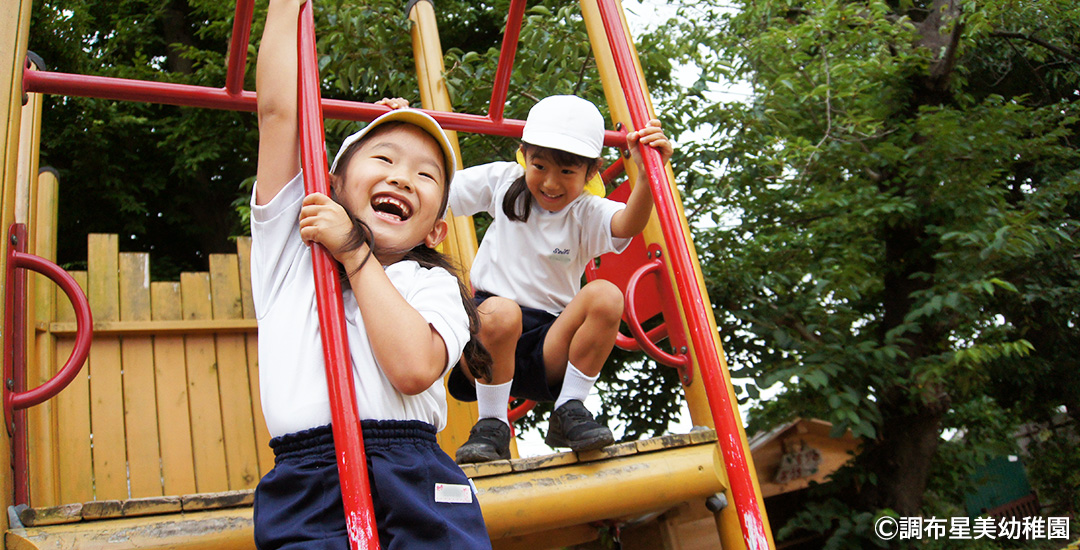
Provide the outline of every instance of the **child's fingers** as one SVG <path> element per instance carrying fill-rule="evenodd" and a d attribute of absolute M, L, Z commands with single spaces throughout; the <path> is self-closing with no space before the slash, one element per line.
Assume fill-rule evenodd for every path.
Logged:
<path fill-rule="evenodd" d="M 409 107 L 409 101 L 403 98 L 397 97 L 399 98 L 384 98 L 377 101 L 376 104 L 386 106 L 392 109 L 400 109 Z"/>

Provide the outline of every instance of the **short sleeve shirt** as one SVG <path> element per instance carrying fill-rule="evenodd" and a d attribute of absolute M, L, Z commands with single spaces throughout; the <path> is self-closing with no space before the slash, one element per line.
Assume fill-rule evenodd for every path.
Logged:
<path fill-rule="evenodd" d="M 311 248 L 300 239 L 298 223 L 300 209 L 304 194 L 302 173 L 288 183 L 267 205 L 258 206 L 252 201 L 252 289 L 259 330 L 259 362 L 261 401 L 269 432 L 274 437 L 331 423 L 330 408 L 316 303 Z M 447 414 L 445 390 L 441 377 L 419 395 L 406 395 L 397 391 L 378 365 L 365 329 L 365 323 L 351 289 L 343 290 L 346 325 L 358 411 L 360 419 L 393 420 L 419 420 L 430 423 L 440 430 L 445 427 Z M 462 302 L 456 277 L 442 268 L 423 268 L 413 261 L 401 261 L 384 267 L 395 287 L 440 335 L 446 344 L 448 361 L 443 373 L 456 363 L 469 336 L 469 321 Z"/>
<path fill-rule="evenodd" d="M 614 238 L 611 233 L 611 218 L 626 205 L 585 193 L 560 211 L 552 212 L 543 209 L 534 202 L 527 222 L 512 221 L 503 213 L 502 202 L 512 183 L 524 174 L 524 168 L 513 162 L 497 162 L 464 169 L 456 174 L 451 187 L 449 204 L 454 215 L 471 215 L 485 211 L 494 218 L 480 245 L 471 270 L 471 283 L 475 289 L 511 299 L 521 305 L 543 310 L 556 315 L 560 314 L 580 289 L 582 276 L 588 263 L 594 258 L 608 252 L 621 252 L 629 245 L 630 239 Z"/>

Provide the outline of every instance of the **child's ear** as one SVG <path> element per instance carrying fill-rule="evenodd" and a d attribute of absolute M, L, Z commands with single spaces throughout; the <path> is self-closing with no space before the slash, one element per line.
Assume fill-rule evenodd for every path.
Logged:
<path fill-rule="evenodd" d="M 444 218 L 439 218 L 432 229 L 426 237 L 424 241 L 426 246 L 433 248 L 437 247 L 446 237 L 448 233 L 448 223 Z"/>

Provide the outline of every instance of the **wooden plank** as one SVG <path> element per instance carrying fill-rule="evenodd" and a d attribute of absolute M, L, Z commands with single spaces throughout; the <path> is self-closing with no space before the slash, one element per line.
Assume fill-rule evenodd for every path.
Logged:
<path fill-rule="evenodd" d="M 122 513 L 122 501 L 118 500 L 100 500 L 89 502 L 83 504 L 82 515 L 84 520 L 93 520 L 115 518 L 121 517 Z"/>
<path fill-rule="evenodd" d="M 123 502 L 122 507 L 122 516 L 129 517 L 173 513 L 182 511 L 181 498 L 178 496 L 164 496 L 162 497 L 156 497 L 136 498 Z"/>
<path fill-rule="evenodd" d="M 126 434 L 126 443 L 131 497 L 161 496 L 163 492 L 161 473 L 154 370 L 153 342 L 150 336 L 123 338 L 121 345 L 123 368 L 123 409 Z M 149 255 L 144 253 L 126 253 L 120 255 L 120 319 L 146 321 L 151 320 L 150 274 Z"/>
<path fill-rule="evenodd" d="M 124 499 L 128 497 L 123 409 L 122 368 L 119 338 L 99 337 L 94 339 L 88 365 L 90 372 L 90 414 L 93 437 L 93 461 L 96 500 Z M 88 236 L 88 299 L 94 316 L 103 320 L 119 319 L 118 235 L 92 234 Z"/>
<path fill-rule="evenodd" d="M 181 498 L 183 511 L 187 512 L 243 506 L 249 506 L 253 504 L 254 500 L 254 490 L 237 490 L 214 493 L 206 493 L 190 495 L 185 495 Z"/>
<path fill-rule="evenodd" d="M 167 335 L 154 338 L 155 373 L 158 414 L 157 418 L 160 437 L 163 489 L 165 495 L 179 495 L 191 493 L 196 491 L 188 401 L 184 340 L 181 336 Z M 180 290 L 180 284 L 176 282 L 155 282 L 151 284 L 152 316 L 156 320 L 179 320 L 182 316 Z"/>
<path fill-rule="evenodd" d="M 49 400 L 27 410 L 28 432 L 30 503 L 36 506 L 53 506 L 60 503 L 57 482 L 58 477 L 55 400 Z M 39 323 L 52 321 L 54 317 L 55 284 L 43 276 L 34 272 L 29 272 L 28 304 L 33 304 L 28 310 L 29 355 L 27 361 L 27 388 L 37 387 L 53 376 L 55 339 L 52 335 L 29 329 Z M 56 216 L 58 205 L 58 181 L 53 171 L 45 171 L 38 175 L 37 198 L 33 203 L 36 210 L 31 238 L 31 253 L 49 260 L 55 260 L 56 240 Z"/>
<path fill-rule="evenodd" d="M 69 504 L 51 507 L 33 508 L 22 509 L 19 513 L 19 518 L 23 525 L 28 527 L 37 526 L 54 525 L 77 522 L 82 520 L 82 503 Z"/>
<path fill-rule="evenodd" d="M 184 339 L 187 362 L 187 379 L 192 431 L 192 443 L 195 467 L 196 488 L 198 493 L 228 491 L 225 450 L 223 440 L 221 409 L 214 336 L 189 336 Z M 212 316 L 209 273 L 181 273 L 181 294 L 184 319 L 206 319 Z"/>
<path fill-rule="evenodd" d="M 255 428 L 256 447 L 259 463 L 260 477 L 270 471 L 274 464 L 274 456 L 269 444 L 271 437 L 268 431 L 262 409 L 259 382 L 257 334 L 250 334 L 246 336 L 248 374 L 252 407 L 253 421 Z M 251 244 L 251 237 L 242 237 L 237 240 L 237 253 L 240 279 L 243 316 L 245 320 L 255 321 L 256 317 L 251 289 L 251 268 L 250 264 Z"/>
<path fill-rule="evenodd" d="M 95 336 L 153 336 L 165 333 L 172 333 L 177 335 L 196 334 L 243 333 L 257 333 L 257 324 L 254 319 L 216 320 L 210 319 L 198 321 L 170 320 L 136 321 L 101 321 L 95 318 L 93 325 Z M 76 334 L 77 324 L 73 321 L 52 322 L 40 329 L 46 329 L 55 336 L 72 336 Z"/>
<path fill-rule="evenodd" d="M 223 430 L 230 490 L 253 489 L 261 478 L 255 440 L 255 429 L 252 412 L 251 387 L 248 376 L 247 344 L 244 335 L 226 334 L 216 336 L 218 372 L 223 424 Z M 243 315 L 237 255 L 210 254 L 210 265 L 213 318 L 239 319 Z"/>
<path fill-rule="evenodd" d="M 93 500 L 93 480 L 91 446 L 89 379 L 88 370 L 84 367 L 78 376 L 55 398 L 57 417 L 57 459 L 59 475 L 58 482 L 58 495 L 61 503 L 77 503 Z M 74 343 L 72 338 L 58 339 L 54 356 L 57 363 L 53 369 L 58 369 L 71 353 Z M 74 319 L 74 313 L 69 303 L 57 296 L 57 319 Z M 75 272 L 71 274 L 83 289 L 87 289 L 86 272 Z M 62 294 L 61 290 L 55 288 L 55 292 Z"/>

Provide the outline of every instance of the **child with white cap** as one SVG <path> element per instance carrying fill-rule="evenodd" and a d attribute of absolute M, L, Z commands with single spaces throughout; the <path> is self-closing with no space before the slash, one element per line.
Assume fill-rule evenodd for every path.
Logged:
<path fill-rule="evenodd" d="M 435 248 L 448 233 L 444 217 L 456 158 L 448 138 L 434 119 L 418 110 L 397 110 L 384 114 L 345 140 L 331 167 L 332 198 L 320 193 L 305 194 L 300 164 L 297 101 L 297 22 L 302 0 L 271 0 L 256 69 L 259 140 L 257 179 L 252 198 L 252 291 L 258 322 L 261 402 L 275 456 L 274 468 L 260 480 L 254 496 L 254 538 L 258 550 L 350 548 L 347 526 L 357 521 L 345 517 L 332 432 L 331 413 L 315 294 L 311 244 L 321 244 L 339 263 L 346 281 L 342 294 L 349 351 L 380 547 L 388 549 L 492 548 L 470 480 L 436 442 L 436 433 L 446 425 L 447 407 L 443 377 L 465 352 L 474 375 L 484 377 L 490 372 L 484 353 L 469 342 L 477 324 L 472 299 Z"/>
<path fill-rule="evenodd" d="M 593 103 L 573 95 L 545 97 L 530 110 L 522 136 L 523 166 L 516 162 L 497 162 L 460 170 L 449 198 L 454 215 L 490 214 L 493 219 L 478 250 L 470 275 L 481 317 L 480 339 L 493 356 L 492 377 L 479 379 L 459 364 L 448 378 L 449 393 L 460 400 L 477 400 L 480 418 L 455 456 L 459 464 L 509 458 L 510 431 L 506 408 L 510 396 L 555 403 L 545 441 L 550 446 L 582 451 L 596 449 L 613 443 L 612 431 L 595 420 L 583 404 L 614 345 L 624 305 L 622 293 L 612 282 L 597 279 L 581 287 L 581 279 L 588 262 L 603 253 L 624 251 L 630 240 L 644 228 L 653 209 L 651 191 L 642 169 L 626 205 L 582 191 L 591 178 L 600 171 L 604 129 L 604 118 Z M 642 162 L 641 145 L 654 147 L 666 163 L 674 149 L 655 118 L 644 127 L 627 134 L 627 147 L 640 169 Z"/>

